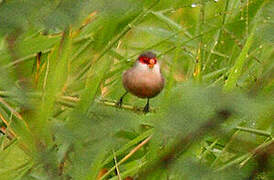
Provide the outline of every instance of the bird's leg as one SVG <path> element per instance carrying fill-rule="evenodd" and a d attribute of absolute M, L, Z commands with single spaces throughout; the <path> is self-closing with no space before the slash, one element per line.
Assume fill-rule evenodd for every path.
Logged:
<path fill-rule="evenodd" d="M 120 100 L 115 104 L 119 107 L 121 107 L 123 102 L 123 98 L 127 95 L 128 91 L 127 91 L 121 96 Z"/>
<path fill-rule="evenodd" d="M 149 111 L 149 99 L 148 97 L 147 102 L 143 110 L 144 113 L 148 113 Z"/>

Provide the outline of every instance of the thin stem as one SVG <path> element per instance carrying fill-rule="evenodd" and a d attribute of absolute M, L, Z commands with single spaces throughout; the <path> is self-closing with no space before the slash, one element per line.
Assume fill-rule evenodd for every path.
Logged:
<path fill-rule="evenodd" d="M 117 160 L 114 150 L 113 151 L 113 155 L 115 164 L 115 168 L 117 172 L 118 180 L 122 180 L 118 166 L 117 161 Z"/>
<path fill-rule="evenodd" d="M 258 135 L 269 137 L 271 137 L 271 132 L 261 130 L 249 128 L 243 127 L 238 126 L 237 128 L 236 126 L 236 129 L 242 131 L 252 133 Z"/>
<path fill-rule="evenodd" d="M 229 141 L 225 146 L 222 151 L 213 162 L 211 165 L 211 167 L 214 167 L 217 163 L 228 148 L 232 143 L 233 141 L 236 137 L 240 131 L 238 130 L 236 130 L 236 131 L 232 136 Z"/>
<path fill-rule="evenodd" d="M 146 144 L 148 143 L 152 136 L 150 136 L 143 141 L 137 146 L 133 149 L 122 159 L 117 163 L 117 166 L 119 166 L 124 162 L 127 160 L 141 148 Z M 107 177 L 115 168 L 115 166 L 113 167 L 105 174 L 104 173 L 104 177 L 103 175 L 99 180 L 101 180 Z"/>

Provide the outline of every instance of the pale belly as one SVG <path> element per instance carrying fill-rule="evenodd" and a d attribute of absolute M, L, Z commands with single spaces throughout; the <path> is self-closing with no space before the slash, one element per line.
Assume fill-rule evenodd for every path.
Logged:
<path fill-rule="evenodd" d="M 164 86 L 164 80 L 161 74 L 162 73 L 154 73 L 150 72 L 144 73 L 145 72 L 140 73 L 136 72 L 135 71 L 131 69 L 124 73 L 123 78 L 123 84 L 126 90 L 133 94 L 134 95 L 141 98 L 150 98 L 154 97 L 160 93 Z"/>

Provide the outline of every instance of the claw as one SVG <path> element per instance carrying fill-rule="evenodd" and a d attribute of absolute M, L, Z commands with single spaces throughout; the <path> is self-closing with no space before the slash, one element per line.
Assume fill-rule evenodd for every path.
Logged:
<path fill-rule="evenodd" d="M 120 109 L 122 106 L 123 99 L 121 97 L 120 99 L 117 103 L 116 101 L 116 107 L 117 105 Z"/>
<path fill-rule="evenodd" d="M 127 95 L 128 92 L 125 92 L 122 96 L 118 102 L 116 102 L 116 104 L 120 109 L 122 107 L 123 99 L 125 95 Z"/>

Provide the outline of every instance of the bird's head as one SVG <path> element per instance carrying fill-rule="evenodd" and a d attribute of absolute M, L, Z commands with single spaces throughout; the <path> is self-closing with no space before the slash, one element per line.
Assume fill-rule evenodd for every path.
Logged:
<path fill-rule="evenodd" d="M 144 53 L 143 53 L 139 56 L 137 60 L 139 63 L 147 65 L 151 70 L 157 63 L 156 55 L 153 53 L 149 51 Z"/>

